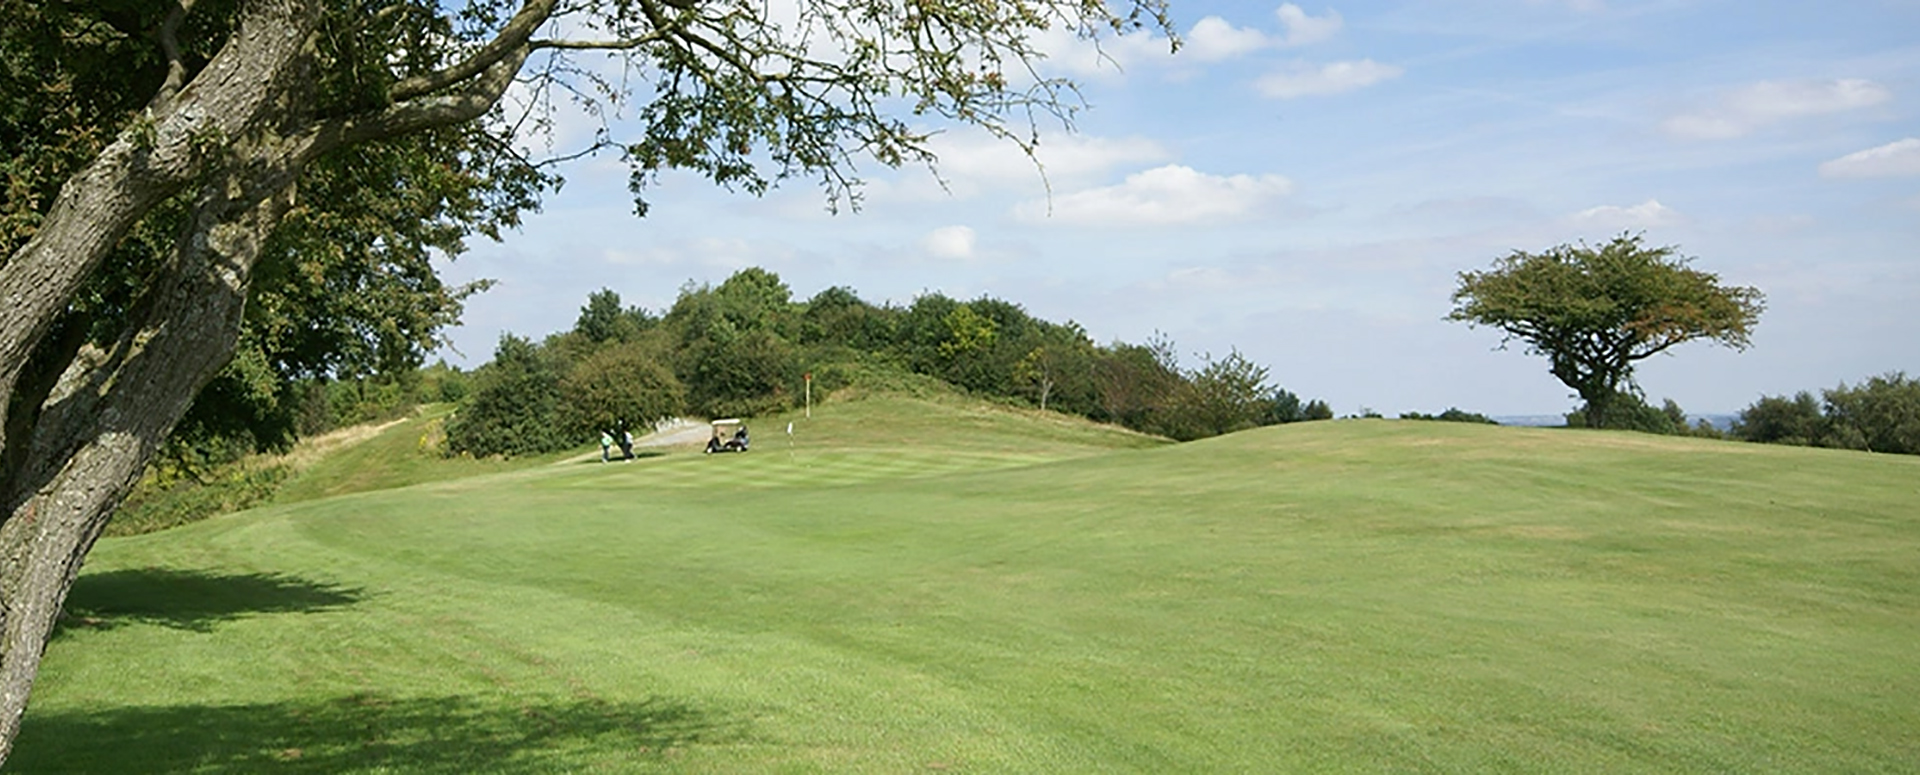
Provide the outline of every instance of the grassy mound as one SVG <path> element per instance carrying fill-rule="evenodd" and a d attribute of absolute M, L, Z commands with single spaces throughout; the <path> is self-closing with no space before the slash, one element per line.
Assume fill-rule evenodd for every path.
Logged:
<path fill-rule="evenodd" d="M 1366 420 L 1284 426 L 1184 445 L 957 400 L 874 397 L 819 407 L 787 437 L 784 418 L 755 423 L 755 451 L 742 455 L 669 454 L 618 465 L 555 465 L 271 507 L 163 533 L 102 541 L 73 595 L 12 763 L 23 771 L 571 772 L 1236 771 L 1406 770 L 1904 772 L 1919 758 L 1920 459 L 1607 433 Z"/>

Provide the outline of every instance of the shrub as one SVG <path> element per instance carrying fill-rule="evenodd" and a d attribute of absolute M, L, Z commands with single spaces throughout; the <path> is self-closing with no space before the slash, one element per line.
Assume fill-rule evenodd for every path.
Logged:
<path fill-rule="evenodd" d="M 1730 432 L 1734 438 L 1751 442 L 1799 445 L 1813 445 L 1826 436 L 1826 422 L 1819 404 L 1811 393 L 1802 390 L 1792 398 L 1764 396 L 1737 415 Z"/>
<path fill-rule="evenodd" d="M 655 348 L 636 343 L 615 345 L 595 353 L 579 363 L 559 384 L 561 420 L 568 434 L 577 438 L 590 438 L 599 431 L 621 427 L 646 427 L 678 414 L 685 403 L 685 391 Z"/>
<path fill-rule="evenodd" d="M 1482 414 L 1466 412 L 1457 408 L 1451 407 L 1436 415 L 1430 415 L 1417 412 L 1402 413 L 1399 417 L 1404 420 L 1455 422 L 1499 425 L 1496 421 Z"/>
<path fill-rule="evenodd" d="M 504 334 L 492 361 L 476 374 L 476 389 L 472 399 L 455 414 L 446 427 L 449 452 L 477 456 L 538 454 L 565 449 L 574 443 L 559 422 L 557 394 L 558 374 L 536 346 L 528 340 Z"/>
<path fill-rule="evenodd" d="M 1739 414 L 1731 433 L 1735 438 L 1756 442 L 1807 445 L 1904 454 L 1920 454 L 1920 381 L 1897 372 L 1871 378 L 1854 388 L 1842 383 L 1836 388 L 1823 391 L 1824 407 L 1806 390 L 1790 398 L 1764 396 Z"/>
<path fill-rule="evenodd" d="M 1267 385 L 1268 369 L 1254 363 L 1235 350 L 1217 362 L 1208 356 L 1204 367 L 1188 375 L 1192 389 L 1185 392 L 1186 401 L 1179 407 L 1188 416 L 1185 424 L 1208 436 L 1230 433 L 1259 426 L 1274 404 L 1272 388 Z"/>
<path fill-rule="evenodd" d="M 1920 454 L 1920 380 L 1907 378 L 1904 373 L 1892 373 L 1871 378 L 1852 389 L 1843 383 L 1835 389 L 1824 391 L 1829 445 L 1878 452 Z"/>
<path fill-rule="evenodd" d="M 1094 419 L 1120 424 L 1132 429 L 1177 438 L 1169 429 L 1166 415 L 1178 392 L 1186 385 L 1176 363 L 1172 362 L 1170 350 L 1149 345 L 1117 343 L 1097 353 L 1092 364 L 1093 381 L 1098 404 Z"/>
<path fill-rule="evenodd" d="M 421 371 L 420 398 L 425 402 L 457 403 L 467 398 L 472 393 L 472 384 L 470 375 L 456 367 L 450 366 L 441 360 Z"/>
<path fill-rule="evenodd" d="M 201 473 L 153 467 L 115 512 L 105 531 L 109 536 L 124 536 L 153 532 L 256 506 L 268 502 L 291 474 L 285 465 L 238 461 Z"/>
<path fill-rule="evenodd" d="M 1665 400 L 1662 407 L 1657 408 L 1649 405 L 1638 395 L 1628 392 L 1620 392 L 1607 405 L 1603 428 L 1610 430 L 1625 430 L 1667 435 L 1685 433 L 1687 429 L 1685 412 L 1671 399 Z M 1588 411 L 1584 409 L 1566 415 L 1567 427 L 1574 428 L 1588 427 L 1587 423 Z"/>
<path fill-rule="evenodd" d="M 416 402 L 418 375 L 408 371 L 405 376 L 362 378 L 343 380 L 328 383 L 327 390 L 332 428 L 344 427 L 387 420 L 404 415 Z"/>
<path fill-rule="evenodd" d="M 683 354 L 688 408 L 694 413 L 710 417 L 753 416 L 775 412 L 790 406 L 802 376 L 794 348 L 784 340 L 768 331 L 735 332 L 725 325 L 716 328 L 711 338 L 697 342 Z"/>
<path fill-rule="evenodd" d="M 1283 388 L 1275 387 L 1266 398 L 1260 420 L 1262 425 L 1282 424 L 1302 421 L 1307 419 L 1305 415 L 1306 406 L 1297 395 Z"/>

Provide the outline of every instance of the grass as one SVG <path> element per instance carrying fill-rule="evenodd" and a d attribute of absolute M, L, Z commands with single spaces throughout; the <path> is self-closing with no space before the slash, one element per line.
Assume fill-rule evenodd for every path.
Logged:
<path fill-rule="evenodd" d="M 1920 750 L 1920 459 L 1622 434 L 1382 421 L 1311 422 L 1172 447 L 1132 434 L 955 400 L 872 398 L 820 406 L 787 443 L 783 419 L 755 424 L 756 451 L 735 457 L 674 454 L 627 463 L 553 465 L 281 505 L 155 534 L 101 541 L 74 592 L 10 765 L 21 771 L 348 772 L 1241 772 L 1245 771 L 1910 772 Z"/>
<path fill-rule="evenodd" d="M 276 503 L 291 503 L 353 493 L 402 487 L 418 484 L 521 470 L 550 464 L 580 451 L 516 458 L 448 458 L 443 455 L 444 424 L 455 408 L 450 403 L 423 406 L 414 416 L 403 421 L 381 425 L 369 438 L 352 438 L 330 450 L 324 443 L 310 458 L 295 461 L 299 472 L 273 496 Z M 299 459 L 303 450 L 297 450 L 294 457 Z"/>
<path fill-rule="evenodd" d="M 150 472 L 108 523 L 107 536 L 128 536 L 165 530 L 223 514 L 272 503 L 290 503 L 345 494 L 524 469 L 556 462 L 578 451 L 520 458 L 447 458 L 441 453 L 444 422 L 454 409 L 450 403 L 420 406 L 411 417 L 384 423 L 344 428 L 299 442 L 288 454 L 259 454 L 216 467 L 201 481 L 182 478 L 167 482 Z"/>

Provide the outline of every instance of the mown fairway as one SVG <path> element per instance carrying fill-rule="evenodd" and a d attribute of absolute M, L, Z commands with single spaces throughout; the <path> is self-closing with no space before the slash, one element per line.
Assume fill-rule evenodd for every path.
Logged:
<path fill-rule="evenodd" d="M 788 445 L 783 421 L 755 424 L 756 451 L 743 456 L 663 455 L 626 464 L 566 464 L 268 508 L 162 533 L 101 542 L 68 605 L 73 617 L 52 645 L 11 766 L 19 772 L 1288 772 L 1292 771 L 1767 772 L 1914 772 L 1920 746 L 1920 459 L 1619 434 L 1377 421 L 1310 422 L 1173 447 L 1082 425 L 946 402 L 877 398 L 822 407 Z"/>

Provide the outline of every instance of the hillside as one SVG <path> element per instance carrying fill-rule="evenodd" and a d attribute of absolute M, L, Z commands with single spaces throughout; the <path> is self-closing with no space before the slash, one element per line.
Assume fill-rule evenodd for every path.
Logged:
<path fill-rule="evenodd" d="M 107 535 L 128 536 L 157 531 L 254 506 L 295 503 L 314 499 L 520 470 L 531 467 L 599 459 L 597 450 L 588 439 L 572 450 L 514 458 L 445 455 L 445 424 L 456 408 L 448 403 L 419 406 L 406 418 L 345 428 L 302 441 L 286 454 L 253 456 L 202 475 L 205 481 L 179 481 L 162 487 L 145 480 L 108 526 Z M 844 388 L 829 400 L 845 405 L 805 428 L 810 445 L 845 450 L 891 450 L 937 449 L 939 456 L 965 452 L 969 446 L 1014 463 L 1061 455 L 1160 444 L 1165 440 L 1059 413 L 1038 412 L 964 394 L 944 383 L 924 377 L 865 377 L 881 388 Z M 654 456 L 663 450 L 698 451 L 706 437 L 696 432 L 687 443 L 674 440 L 694 429 L 681 427 L 680 433 L 640 439 L 641 456 Z M 789 422 L 808 419 L 804 410 L 754 420 L 762 442 L 786 443 L 781 433 Z M 901 411 L 899 401 L 912 401 L 916 409 Z"/>
<path fill-rule="evenodd" d="M 1094 426 L 956 401 L 877 397 L 817 407 L 814 419 L 757 423 L 755 451 L 738 457 L 674 453 L 623 464 L 567 463 L 281 505 L 151 535 L 101 541 L 70 602 L 72 618 L 52 647 L 13 762 L 24 772 L 60 766 L 81 771 L 550 772 L 591 770 L 704 772 L 1502 770 L 1573 772 L 1900 772 L 1919 759 L 1920 643 L 1920 459 L 1623 434 L 1385 421 L 1305 422 L 1175 446 Z"/>

